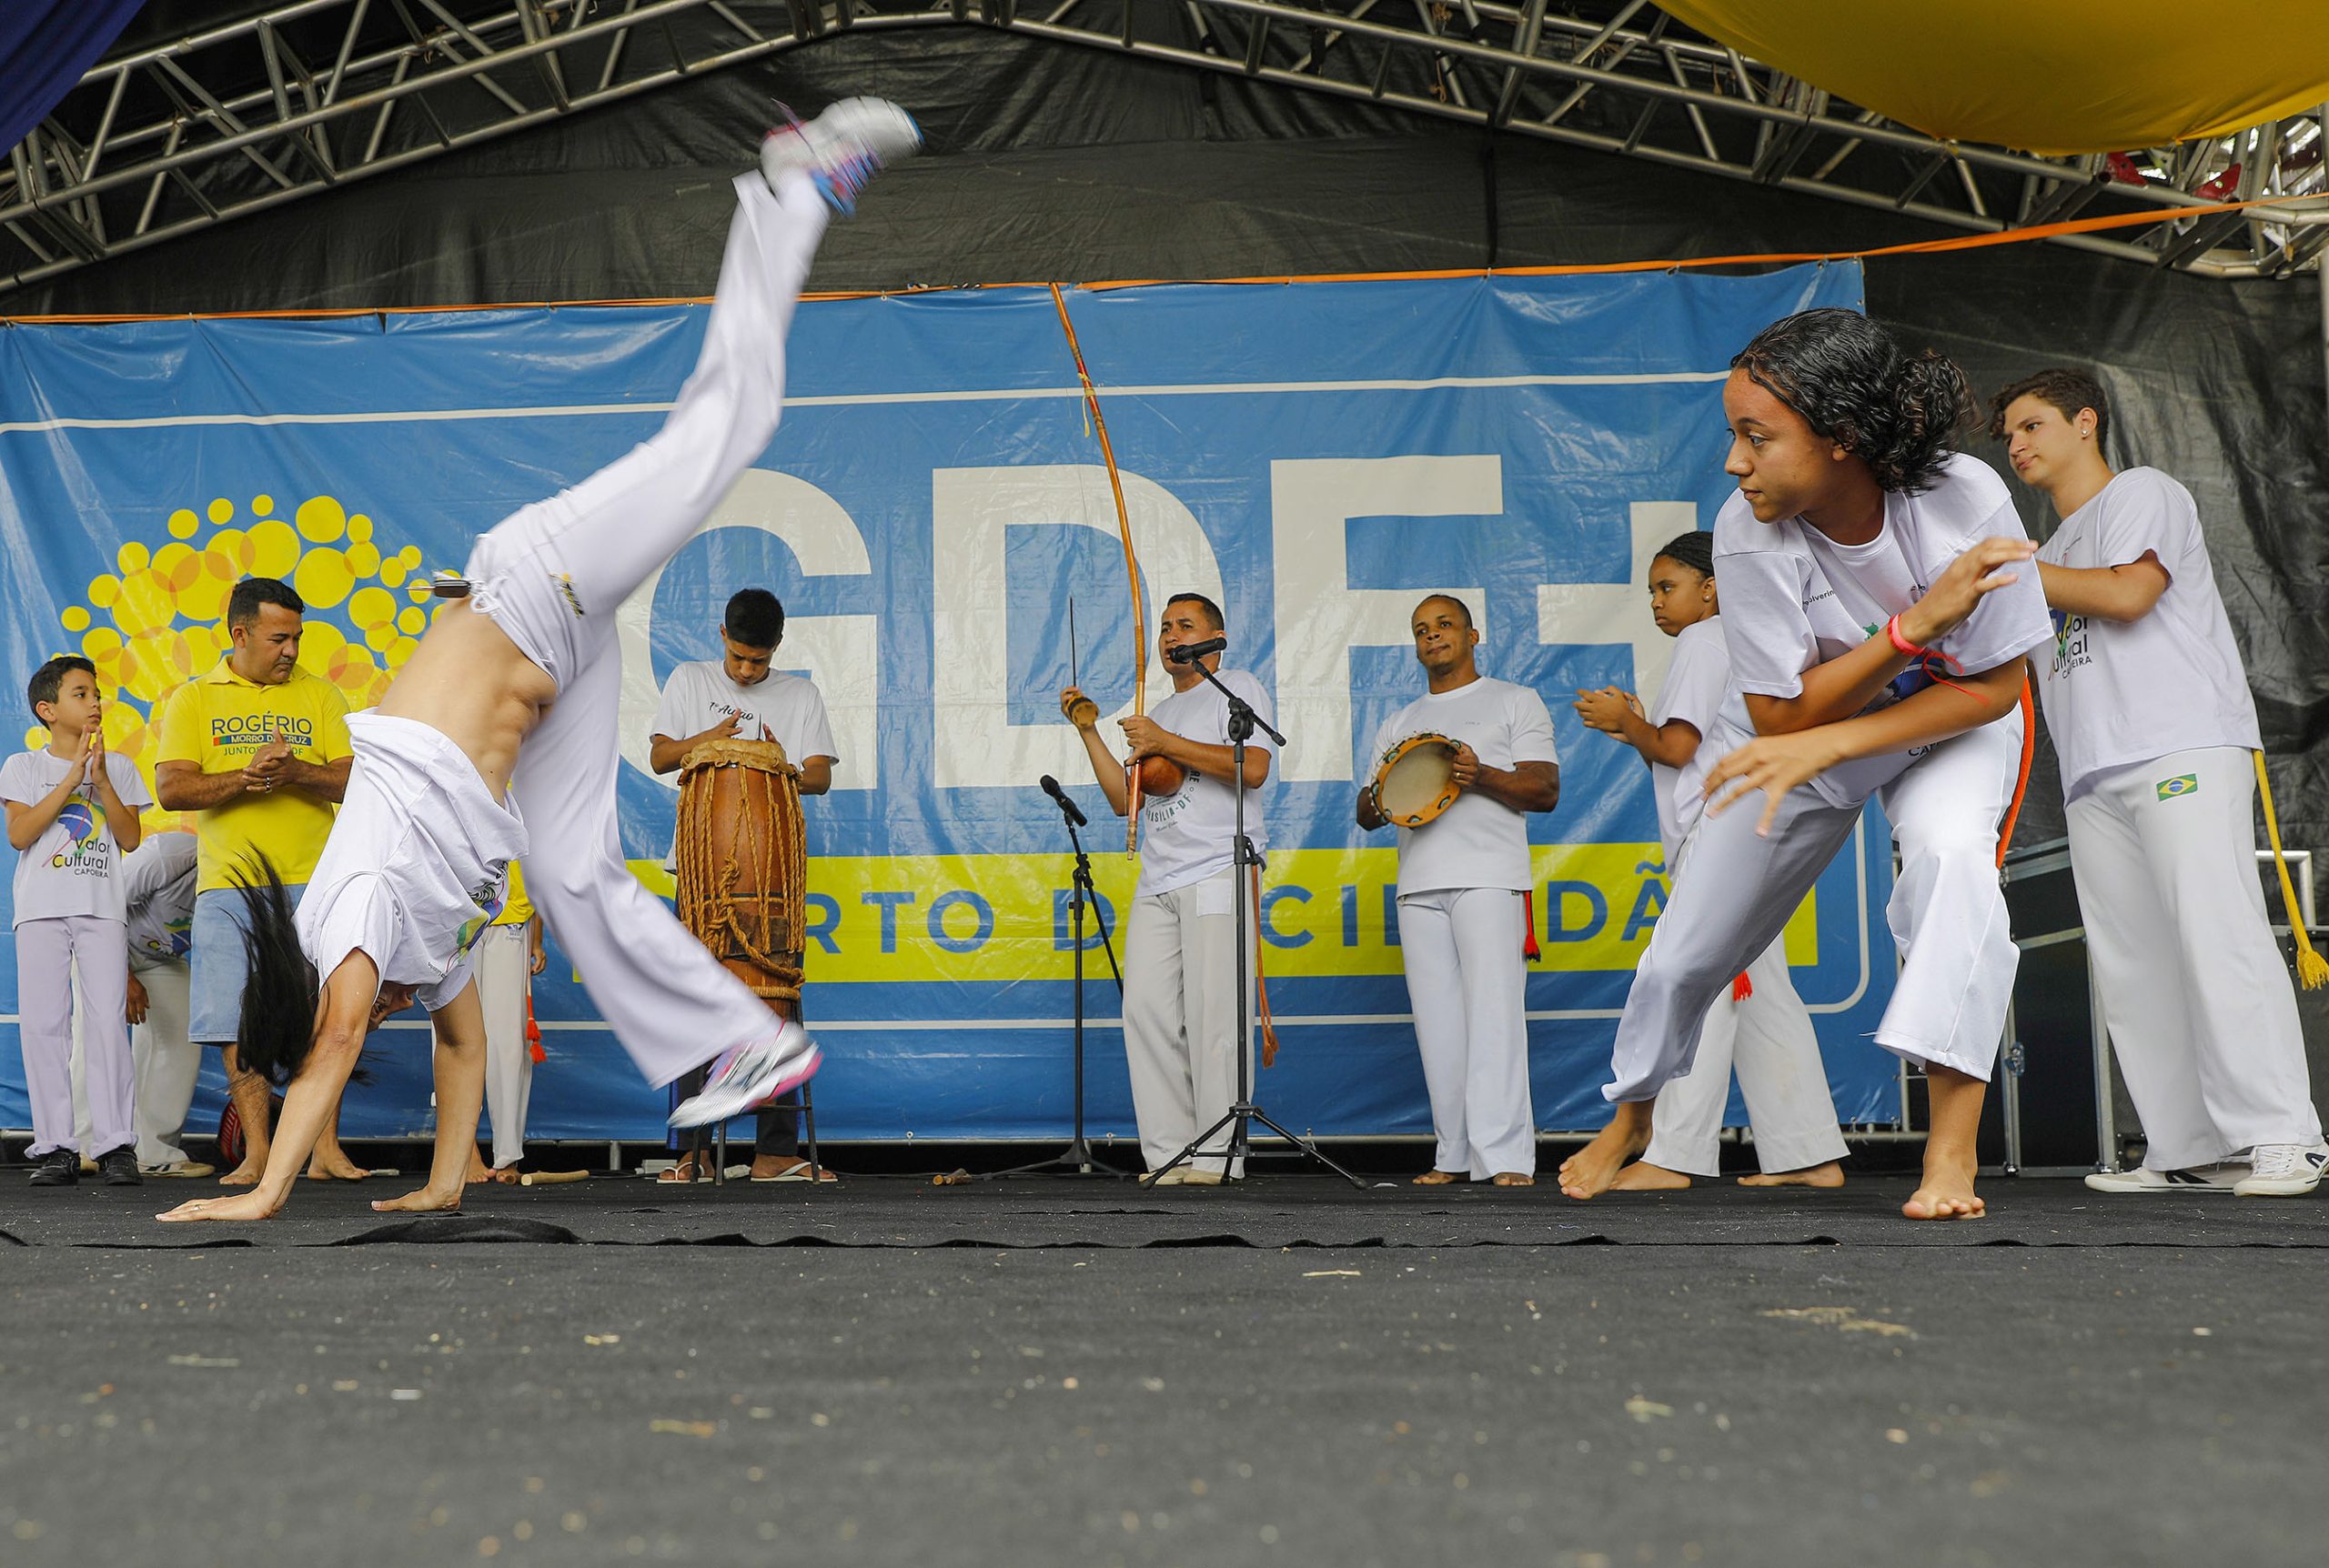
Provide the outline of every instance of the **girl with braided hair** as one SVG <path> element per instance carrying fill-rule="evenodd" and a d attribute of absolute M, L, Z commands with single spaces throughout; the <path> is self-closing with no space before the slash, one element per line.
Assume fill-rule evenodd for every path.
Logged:
<path fill-rule="evenodd" d="M 1562 1190 L 1575 1199 L 1597 1196 L 1648 1145 L 1659 1093 L 1689 1067 L 1708 1007 L 1774 939 L 1877 795 L 1891 822 L 1902 861 L 1888 911 L 1903 965 L 1875 1041 L 1926 1070 L 1932 1114 L 1921 1182 L 1902 1211 L 1915 1220 L 1977 1218 L 1975 1134 L 2017 964 L 1994 863 L 2000 819 L 2016 787 L 2024 656 L 2052 637 L 2029 542 L 2001 478 L 1954 446 L 1973 408 L 1963 374 L 1943 357 L 1906 354 L 1887 331 L 1856 312 L 1823 308 L 1766 327 L 1734 360 L 1722 396 L 1731 441 L 1725 468 L 1739 484 L 1714 525 L 1714 558 L 1736 690 L 1719 719 L 1690 873 L 1677 885 L 1638 966 L 1613 1048 L 1612 1123 L 1561 1168 Z"/>

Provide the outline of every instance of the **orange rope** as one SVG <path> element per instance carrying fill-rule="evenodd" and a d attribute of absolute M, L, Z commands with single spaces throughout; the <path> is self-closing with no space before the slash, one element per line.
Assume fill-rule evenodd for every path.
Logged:
<path fill-rule="evenodd" d="M 2026 673 L 2018 698 L 2024 726 L 2016 784 L 2000 831 L 1996 859 L 1997 866 L 2001 869 L 2010 848 L 2025 797 L 2033 759 L 2036 724 L 2029 679 Z"/>
<path fill-rule="evenodd" d="M 2323 197 L 2315 193 L 2146 210 L 1857 250 L 1761 254 L 1500 268 L 1471 268 L 1195 278 L 1122 279 L 1084 283 L 1074 286 L 1094 292 L 1177 283 L 1247 286 L 1617 274 L 1726 266 L 1773 266 L 1955 252 L 2120 229 Z M 654 307 L 712 303 L 709 296 L 403 307 L 277 309 L 208 313 L 0 316 L 0 323 L 11 325 L 101 325 L 166 320 L 306 319 L 499 310 Z M 802 300 L 822 301 L 913 297 L 923 294 L 1059 286 L 1046 282 L 915 286 L 893 290 L 830 291 L 802 294 Z"/>

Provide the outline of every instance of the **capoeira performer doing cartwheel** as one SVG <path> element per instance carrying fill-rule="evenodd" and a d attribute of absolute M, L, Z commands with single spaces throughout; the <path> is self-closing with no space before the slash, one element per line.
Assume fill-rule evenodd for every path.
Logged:
<path fill-rule="evenodd" d="M 491 920 L 504 865 L 525 853 L 531 897 L 573 959 L 591 998 L 649 1081 L 659 1087 L 712 1060 L 710 1083 L 672 1115 L 680 1125 L 703 1124 L 750 1110 L 808 1079 L 820 1056 L 797 1022 L 781 1025 L 626 869 L 617 833 L 618 607 L 687 540 L 772 437 L 783 408 L 785 332 L 832 206 L 844 211 L 872 171 L 919 148 L 919 132 L 902 110 L 876 99 L 852 99 L 768 137 L 760 171 L 744 176 L 699 362 L 657 435 L 579 486 L 514 514 L 477 542 L 465 571 L 469 594 L 441 611 L 373 713 L 349 720 L 356 763 L 346 799 L 293 920 L 278 887 L 251 890 L 255 924 L 240 1042 L 244 1065 L 289 1085 L 265 1176 L 250 1193 L 184 1204 L 164 1220 L 258 1220 L 279 1211 L 373 1024 L 418 999 L 436 1024 L 438 1141 L 428 1184 L 378 1210 L 457 1209 L 482 1094 L 483 1030 L 465 945 Z M 520 779 L 526 820 L 505 800 L 514 770 Z"/>
<path fill-rule="evenodd" d="M 1995 396 L 1992 427 L 2022 479 L 2048 495 L 2062 521 L 2039 556 L 2039 571 L 2060 627 L 2040 658 L 2039 695 L 2060 760 L 2072 866 L 2111 1039 L 2148 1140 L 2141 1168 L 2088 1175 L 2089 1188 L 2131 1194 L 2226 1190 L 2246 1196 L 2298 1196 L 2314 1191 L 2328 1164 L 2290 976 L 2268 925 L 2256 870 L 2253 813 L 2262 740 L 2253 699 L 2189 491 L 2164 472 L 2141 466 L 2114 473 L 2103 455 L 2109 412 L 2101 386 L 2082 372 L 2055 368 L 2014 383 Z"/>
<path fill-rule="evenodd" d="M 1694 1178 L 1719 1174 L 1719 1138 L 1734 1066 L 1748 1111 L 1761 1173 L 1739 1178 L 1740 1185 L 1840 1187 L 1846 1148 L 1836 1118 L 1811 1018 L 1792 984 L 1781 938 L 1773 940 L 1730 987 L 1722 989 L 1706 1015 L 1690 1069 L 1660 1094 L 1653 1135 L 1641 1158 L 1621 1170 L 1612 1185 L 1614 1191 L 1687 1190 Z M 1587 726 L 1610 734 L 1637 750 L 1650 767 L 1666 865 L 1673 880 L 1684 876 L 1692 835 L 1703 819 L 1705 776 L 1719 752 L 1709 743 L 1724 704 L 1738 701 L 1721 622 L 1709 532 L 1693 530 L 1669 542 L 1651 561 L 1648 586 L 1658 629 L 1677 639 L 1673 658 L 1660 691 L 1646 715 L 1631 695 L 1614 688 L 1578 692 L 1574 707 Z"/>
<path fill-rule="evenodd" d="M 1776 937 L 1876 793 L 1891 822 L 1903 862 L 1888 912 L 1903 966 L 1875 1040 L 1926 1069 L 1931 1110 L 1922 1181 L 1903 1208 L 1913 1220 L 1977 1216 L 1975 1133 L 2017 966 L 1993 855 L 2018 772 L 2023 656 L 2052 637 L 2028 540 L 1999 477 L 1951 447 L 1972 406 L 1961 371 L 1938 356 L 1907 357 L 1885 330 L 1854 312 L 1824 308 L 1766 327 L 1735 360 L 1722 397 L 1732 439 L 1726 468 L 1740 484 L 1715 523 L 1715 560 L 1739 703 L 1725 714 L 1708 779 L 1709 814 L 1637 971 L 1613 1048 L 1613 1122 L 1561 1168 L 1562 1190 L 1575 1199 L 1597 1196 L 1650 1141 L 1654 1101 L 1669 1081 L 1689 1069 L 1708 1007 Z"/>

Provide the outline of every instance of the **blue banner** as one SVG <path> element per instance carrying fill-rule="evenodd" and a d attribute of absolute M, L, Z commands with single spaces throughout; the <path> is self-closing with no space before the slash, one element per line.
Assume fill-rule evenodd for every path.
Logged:
<path fill-rule="evenodd" d="M 1067 295 L 1119 461 L 1151 622 L 1168 593 L 1194 588 L 1225 607 L 1231 653 L 1271 691 L 1289 742 L 1265 795 L 1272 849 L 1263 900 L 1265 968 L 1285 1049 L 1258 1091 L 1277 1121 L 1327 1135 L 1423 1132 L 1429 1125 L 1391 912 L 1394 849 L 1351 819 L 1373 727 L 1422 689 L 1406 621 L 1424 592 L 1458 592 L 1479 618 L 1483 672 L 1536 686 L 1555 713 L 1564 788 L 1558 811 L 1530 819 L 1542 959 L 1527 981 L 1536 1111 L 1548 1131 L 1598 1127 L 1612 1023 L 1666 890 L 1647 772 L 1633 753 L 1576 722 L 1570 693 L 1611 683 L 1654 692 L 1670 647 L 1650 622 L 1643 580 L 1654 546 L 1711 518 L 1729 491 L 1719 390 L 1729 356 L 1763 323 L 1804 307 L 1861 302 L 1858 267 L 1830 265 L 1745 278 L 1656 275 L 1138 287 Z M 1170 689 L 1133 608 L 1113 500 L 1050 292 L 1003 289 L 805 303 L 791 333 L 788 414 L 776 441 L 690 544 L 626 606 L 620 819 L 626 854 L 660 889 L 677 797 L 645 764 L 656 691 L 679 660 L 717 657 L 720 609 L 737 586 L 770 587 L 789 612 L 777 663 L 819 682 L 841 752 L 832 793 L 809 801 L 808 1018 L 831 1057 L 817 1087 L 822 1132 L 856 1138 L 1057 1136 L 1067 1123 L 1071 960 L 1066 842 L 1036 778 L 1056 774 L 1094 819 L 1095 861 L 1112 929 L 1134 870 L 1055 695 L 1074 675 L 1106 710 L 1128 711 L 1139 657 L 1152 699 Z M 703 308 L 677 306 L 17 327 L 0 337 L 0 546 L 11 564 L 0 640 L 14 681 L 57 650 L 87 652 L 108 698 L 107 741 L 151 774 L 157 705 L 220 655 L 226 591 L 247 572 L 288 578 L 310 605 L 302 662 L 368 706 L 426 628 L 424 579 L 511 509 L 582 477 L 652 431 L 694 358 Z M 1896 1120 L 1893 1062 L 1865 1041 L 1890 990 L 1888 835 L 1873 813 L 1789 929 L 1788 954 L 1820 1027 L 1841 1118 Z M 549 1138 L 656 1138 L 663 1112 L 593 1013 L 552 935 L 529 1132 Z M 429 1124 L 425 1038 L 412 1022 L 384 1033 L 346 1111 L 349 1135 L 418 1132 Z M 1091 1125 L 1130 1131 L 1116 996 L 1097 945 L 1087 954 Z M 0 977 L 0 1124 L 25 1126 L 13 961 Z M 215 1114 L 215 1066 L 191 1126 Z"/>

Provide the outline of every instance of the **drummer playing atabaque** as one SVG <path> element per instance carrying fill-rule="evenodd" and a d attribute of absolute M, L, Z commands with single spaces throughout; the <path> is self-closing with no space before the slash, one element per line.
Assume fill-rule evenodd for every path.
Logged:
<path fill-rule="evenodd" d="M 706 741 L 731 739 L 775 741 L 798 771 L 797 789 L 803 798 L 830 791 L 837 753 L 822 698 L 812 679 L 772 668 L 783 638 L 784 610 L 775 595 L 762 588 L 745 588 L 729 598 L 719 631 L 723 658 L 678 664 L 664 687 L 650 734 L 650 764 L 659 776 L 672 773 L 693 749 Z M 830 1172 L 812 1172 L 799 1149 L 800 1094 L 791 1091 L 759 1112 L 751 1178 L 762 1181 L 831 1181 Z M 699 1177 L 690 1154 L 683 1154 L 665 1179 L 684 1181 Z M 693 1093 L 698 1079 L 692 1073 L 681 1081 L 682 1092 Z M 667 856 L 665 870 L 676 871 L 676 859 Z"/>
<path fill-rule="evenodd" d="M 1481 675 L 1475 656 L 1480 638 L 1467 607 L 1455 598 L 1435 594 L 1417 605 L 1410 626 L 1428 689 L 1378 728 L 1368 754 L 1380 759 L 1408 736 L 1432 732 L 1457 742 L 1451 780 L 1459 792 L 1452 806 L 1418 828 L 1397 827 L 1399 940 L 1437 1142 L 1433 1169 L 1415 1180 L 1423 1186 L 1484 1179 L 1506 1187 L 1532 1185 L 1537 1142 L 1528 1073 L 1525 1001 L 1527 891 L 1532 884 L 1526 814 L 1554 810 L 1560 793 L 1552 719 L 1541 697 L 1530 688 Z M 1370 832 L 1390 825 L 1371 780 L 1357 792 L 1356 820 Z"/>

